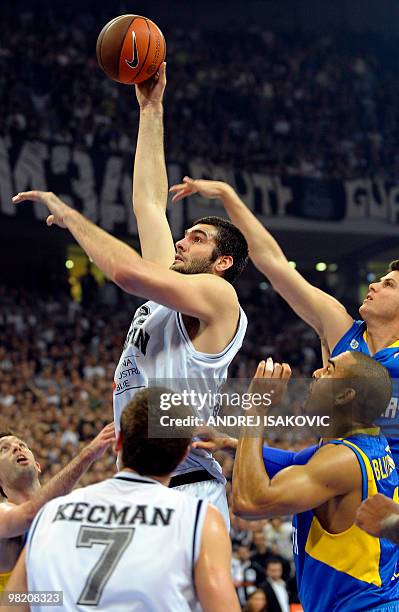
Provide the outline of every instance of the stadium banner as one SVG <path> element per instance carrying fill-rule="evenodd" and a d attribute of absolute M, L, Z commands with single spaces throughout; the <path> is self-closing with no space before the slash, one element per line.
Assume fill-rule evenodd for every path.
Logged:
<path fill-rule="evenodd" d="M 225 181 L 232 185 L 254 213 L 271 228 L 297 231 L 307 229 L 317 231 L 399 235 L 399 183 L 378 179 L 337 180 L 296 177 L 278 177 L 240 170 L 227 169 L 193 160 L 185 165 L 168 163 L 169 184 L 179 183 L 184 175 L 188 174 L 194 178 L 206 178 Z M 46 216 L 46 209 L 39 204 L 16 207 L 11 202 L 11 196 L 18 192 L 33 189 L 52 191 L 105 229 L 117 235 L 136 237 L 137 226 L 131 210 L 131 156 L 104 151 L 85 149 L 62 143 L 52 143 L 36 140 L 9 141 L 0 137 L 0 217 L 18 220 L 19 224 L 43 221 Z M 225 215 L 220 202 L 193 196 L 185 203 L 169 207 L 168 214 L 174 236 L 180 234 L 189 221 L 208 214 Z"/>

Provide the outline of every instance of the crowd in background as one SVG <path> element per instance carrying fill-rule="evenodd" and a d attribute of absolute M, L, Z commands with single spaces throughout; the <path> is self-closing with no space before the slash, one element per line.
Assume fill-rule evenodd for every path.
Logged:
<path fill-rule="evenodd" d="M 336 178 L 376 177 L 392 179 L 398 176 L 399 158 L 395 144 L 399 136 L 398 87 L 398 65 L 395 41 L 358 33 L 327 35 L 267 31 L 259 27 L 233 32 L 174 28 L 167 24 L 160 24 L 167 37 L 168 83 L 165 107 L 167 161 L 183 163 L 193 159 L 270 174 Z M 12 428 L 28 442 L 41 465 L 43 483 L 60 470 L 112 417 L 112 380 L 128 327 L 139 302 L 107 283 L 100 288 L 94 283 L 79 304 L 66 293 L 40 294 L 0 286 L 0 429 Z M 37 139 L 111 153 L 132 155 L 139 114 L 133 90 L 110 81 L 100 70 L 95 59 L 95 40 L 103 24 L 115 14 L 92 15 L 83 11 L 66 15 L 67 7 L 50 8 L 37 5 L 35 11 L 25 10 L 12 14 L 13 26 L 3 30 L 0 42 L 0 134 L 9 144 L 26 139 Z M 289 516 L 266 521 L 248 522 L 231 515 L 233 552 L 232 574 L 242 606 L 248 611 L 288 612 L 288 601 L 296 601 Z M 240 300 L 250 322 L 244 345 L 229 369 L 230 377 L 250 379 L 259 360 L 271 354 L 276 361 L 290 362 L 294 376 L 308 376 L 320 363 L 319 340 L 309 327 L 294 317 L 283 301 L 264 283 L 239 284 Z M 84 486 L 115 474 L 115 458 L 110 452 L 94 464 L 81 481 Z M 218 455 L 230 489 L 233 460 L 227 453 Z M 274 440 L 275 445 L 297 449 L 313 442 L 309 439 Z"/>
<path fill-rule="evenodd" d="M 83 292 L 81 304 L 75 301 L 66 293 L 53 295 L 0 287 L 0 430 L 11 428 L 24 438 L 33 450 L 42 468 L 43 483 L 75 456 L 85 443 L 92 439 L 106 423 L 112 420 L 112 385 L 114 373 L 128 328 L 139 301 L 106 284 L 97 288 L 88 283 L 90 294 Z M 257 361 L 269 353 L 279 360 L 289 360 L 297 374 L 307 375 L 317 366 L 319 358 L 317 337 L 303 324 L 298 322 L 272 290 L 253 289 L 248 293 L 243 286 L 238 288 L 242 304 L 249 317 L 249 327 L 243 348 L 234 361 L 230 370 L 231 376 L 249 378 L 254 372 Z M 232 539 L 234 550 L 233 575 L 242 604 L 258 585 L 264 590 L 254 593 L 254 600 L 261 599 L 264 591 L 270 589 L 269 581 L 277 580 L 279 585 L 283 576 L 295 598 L 289 521 L 282 520 L 247 522 L 232 516 Z M 90 484 L 115 474 L 115 458 L 110 452 L 93 465 L 81 481 L 81 485 Z M 225 473 L 230 491 L 233 460 L 228 454 L 221 453 L 218 457 Z M 274 441 L 278 445 L 298 449 L 314 441 L 310 439 Z M 273 598 L 273 592 L 269 592 L 269 611 Z"/>
<path fill-rule="evenodd" d="M 295 175 L 338 178 L 367 177 L 397 178 L 399 159 L 396 145 L 399 125 L 396 41 L 375 34 L 345 33 L 329 35 L 269 31 L 257 26 L 237 31 L 199 31 L 195 27 L 180 29 L 162 22 L 167 39 L 168 85 L 166 99 L 166 140 L 168 161 L 181 162 L 196 159 L 212 163 L 277 175 Z M 24 10 L 12 14 L 13 27 L 3 30 L 0 45 L 0 133 L 12 140 L 36 138 L 109 152 L 132 153 L 137 125 L 137 107 L 133 89 L 110 81 L 98 67 L 95 54 L 96 37 L 106 21 L 115 15 L 116 8 L 99 9 L 95 16 L 84 11 L 66 13 L 68 7 L 38 7 L 34 11 Z"/>

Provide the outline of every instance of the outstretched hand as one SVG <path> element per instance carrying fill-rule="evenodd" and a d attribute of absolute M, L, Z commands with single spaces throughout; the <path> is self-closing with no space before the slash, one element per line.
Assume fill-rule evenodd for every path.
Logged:
<path fill-rule="evenodd" d="M 88 444 L 87 449 L 92 455 L 93 461 L 101 457 L 109 447 L 116 442 L 115 430 L 114 423 L 112 422 L 105 426 L 93 440 Z"/>
<path fill-rule="evenodd" d="M 166 64 L 164 61 L 157 72 L 149 79 L 135 86 L 137 99 L 141 109 L 154 104 L 162 104 L 164 92 L 166 85 Z"/>
<path fill-rule="evenodd" d="M 175 203 L 189 196 L 197 193 L 204 197 L 204 198 L 213 199 L 223 198 L 224 194 L 232 187 L 221 181 L 216 181 L 201 179 L 193 179 L 187 176 L 185 176 L 182 183 L 171 186 L 169 192 L 173 193 L 172 202 Z"/>
<path fill-rule="evenodd" d="M 65 219 L 66 213 L 72 209 L 61 200 L 52 192 L 37 191 L 33 190 L 34 191 L 21 192 L 14 196 L 12 200 L 14 204 L 18 204 L 24 201 L 33 201 L 42 203 L 46 206 L 50 214 L 45 221 L 48 226 L 55 224 L 62 228 L 66 228 Z"/>
<path fill-rule="evenodd" d="M 226 451 L 235 451 L 237 447 L 238 441 L 234 438 L 216 430 L 215 428 L 208 426 L 198 428 L 195 432 L 195 436 L 197 439 L 192 444 L 192 449 L 203 449 L 213 453 L 221 450 Z"/>
<path fill-rule="evenodd" d="M 253 395 L 256 393 L 262 395 L 266 393 L 270 394 L 271 400 L 273 405 L 280 403 L 286 391 L 289 380 L 291 376 L 291 367 L 286 363 L 274 363 L 271 357 L 266 360 L 262 360 L 258 365 L 255 375 L 250 384 L 248 392 Z"/>

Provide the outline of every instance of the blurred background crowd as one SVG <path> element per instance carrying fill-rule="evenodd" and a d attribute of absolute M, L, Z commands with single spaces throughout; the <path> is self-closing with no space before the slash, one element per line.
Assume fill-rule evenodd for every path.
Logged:
<path fill-rule="evenodd" d="M 399 126 L 396 40 L 377 34 L 364 33 L 311 34 L 268 30 L 256 25 L 235 31 L 174 28 L 166 23 L 164 28 L 168 44 L 168 85 L 166 111 L 168 161 L 183 162 L 189 158 L 270 174 L 344 178 L 371 176 L 393 179 L 399 170 L 399 156 L 395 147 Z M 19 137 L 80 145 L 84 148 L 124 153 L 131 153 L 131 135 L 137 128 L 137 112 L 133 88 L 119 87 L 104 77 L 97 64 L 94 50 L 100 16 L 89 12 L 39 6 L 12 15 L 14 27 L 3 31 L 0 44 L 0 132 L 14 139 Z M 109 10 L 104 12 L 103 23 L 110 17 Z"/>

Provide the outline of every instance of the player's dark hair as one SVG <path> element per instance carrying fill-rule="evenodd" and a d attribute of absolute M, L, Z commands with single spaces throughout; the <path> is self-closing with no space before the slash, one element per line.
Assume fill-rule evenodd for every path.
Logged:
<path fill-rule="evenodd" d="M 160 409 L 161 401 L 161 395 L 166 394 L 170 397 L 173 392 L 169 389 L 159 388 L 150 388 L 136 393 L 132 401 L 128 403 L 121 416 L 122 452 L 122 462 L 124 467 L 130 468 L 142 475 L 166 476 L 173 472 L 183 458 L 186 451 L 191 442 L 192 432 L 191 427 L 161 427 L 160 422 L 160 417 L 167 414 L 171 419 L 182 418 L 193 415 L 187 406 L 170 406 L 167 412 Z"/>
<path fill-rule="evenodd" d="M 224 272 L 223 278 L 233 284 L 243 271 L 248 261 L 248 244 L 242 232 L 233 224 L 229 220 L 215 216 L 208 216 L 196 220 L 192 225 L 201 224 L 205 224 L 215 226 L 218 230 L 217 234 L 215 238 L 216 244 L 216 248 L 213 255 L 215 259 L 220 256 L 227 255 L 233 257 L 233 265 Z"/>
<path fill-rule="evenodd" d="M 354 351 L 350 353 L 356 363 L 347 366 L 347 377 L 345 377 L 345 384 L 349 378 L 349 384 L 356 392 L 356 396 L 352 406 L 352 413 L 356 420 L 360 421 L 366 425 L 373 425 L 375 421 L 387 407 L 392 395 L 392 381 L 388 371 L 381 363 L 362 353 Z"/>
<path fill-rule="evenodd" d="M 399 259 L 395 260 L 391 261 L 388 268 L 388 272 L 395 271 L 399 271 Z"/>
<path fill-rule="evenodd" d="M 0 439 L 4 437 L 12 436 L 22 439 L 17 433 L 11 430 L 4 430 L 0 431 Z M 0 485 L 0 496 L 7 498 L 7 497 L 4 491 Z"/>

